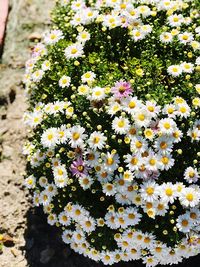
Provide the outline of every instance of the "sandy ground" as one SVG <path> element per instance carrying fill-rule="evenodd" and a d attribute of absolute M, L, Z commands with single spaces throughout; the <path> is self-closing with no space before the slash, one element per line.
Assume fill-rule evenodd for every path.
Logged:
<path fill-rule="evenodd" d="M 53 267 L 102 267 L 103 265 L 92 262 L 74 253 L 62 243 L 58 230 L 47 225 L 45 215 L 38 209 L 33 209 L 30 201 L 31 197 L 28 191 L 23 187 L 23 176 L 25 172 L 25 160 L 21 154 L 23 145 L 27 132 L 22 122 L 22 116 L 27 107 L 22 85 L 21 81 L 24 71 L 24 66 L 25 62 L 29 57 L 31 48 L 33 44 L 30 39 L 34 36 L 39 36 L 42 32 L 49 24 L 49 11 L 52 7 L 54 3 L 50 0 L 10 0 L 11 9 L 8 22 L 3 57 L 0 66 L 0 232 L 7 240 L 0 256 L 0 267 L 40 267 L 44 266 Z M 199 267 L 199 258 L 197 257 L 192 260 L 178 266 L 179 267 Z M 139 267 L 144 266 L 139 263 L 132 263 L 125 264 L 119 264 L 118 267 Z"/>

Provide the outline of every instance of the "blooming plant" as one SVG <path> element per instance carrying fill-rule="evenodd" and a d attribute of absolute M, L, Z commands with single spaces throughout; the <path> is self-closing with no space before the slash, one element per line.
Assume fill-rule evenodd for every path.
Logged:
<path fill-rule="evenodd" d="M 80 254 L 109 265 L 122 261 L 141 259 L 147 266 L 166 265 L 180 262 L 185 258 L 198 254 L 200 250 L 200 167 L 199 163 L 200 119 L 200 85 L 198 81 L 200 69 L 200 51 L 199 1 L 181 0 L 102 0 L 92 1 L 74 0 L 59 0 L 52 14 L 53 25 L 51 30 L 44 33 L 43 41 L 35 46 L 31 59 L 27 61 L 24 80 L 30 104 L 30 108 L 24 117 L 25 122 L 33 129 L 24 150 L 28 160 L 28 175 L 24 183 L 34 192 L 34 202 L 36 206 L 42 205 L 48 219 L 48 223 L 61 228 L 63 241 Z"/>

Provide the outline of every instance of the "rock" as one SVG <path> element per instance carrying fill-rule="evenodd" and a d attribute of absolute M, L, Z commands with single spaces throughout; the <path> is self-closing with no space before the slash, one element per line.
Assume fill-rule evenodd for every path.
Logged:
<path fill-rule="evenodd" d="M 41 40 L 42 37 L 40 33 L 34 32 L 35 33 L 31 33 L 28 37 L 28 38 L 30 41 Z"/>
<path fill-rule="evenodd" d="M 11 250 L 10 250 L 12 254 L 16 257 L 19 255 L 19 251 L 15 248 L 11 248 Z"/>
<path fill-rule="evenodd" d="M 46 264 L 51 260 L 55 253 L 55 250 L 51 248 L 46 248 L 48 249 L 43 250 L 40 255 L 40 261 L 42 264 Z"/>
<path fill-rule="evenodd" d="M 5 246 L 10 247 L 14 246 L 14 239 L 10 236 L 6 234 L 2 236 L 4 237 L 3 238 L 2 241 Z"/>

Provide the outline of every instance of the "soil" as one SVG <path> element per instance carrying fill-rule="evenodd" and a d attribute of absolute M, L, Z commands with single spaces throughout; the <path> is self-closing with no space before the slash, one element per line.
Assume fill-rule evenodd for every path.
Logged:
<path fill-rule="evenodd" d="M 4 51 L 0 67 L 0 204 L 0 233 L 4 238 L 4 245 L 0 257 L 0 267 L 40 267 L 44 266 L 53 267 L 101 267 L 104 265 L 96 263 L 73 252 L 61 241 L 59 230 L 48 225 L 45 217 L 40 209 L 33 208 L 31 202 L 31 195 L 25 188 L 23 184 L 26 163 L 25 159 L 22 155 L 22 148 L 27 134 L 27 130 L 23 124 L 22 120 L 23 114 L 27 107 L 26 101 L 21 80 L 24 72 L 25 61 L 29 58 L 33 42 L 39 40 L 44 29 L 49 26 L 49 12 L 54 5 L 54 1 L 48 0 L 11 0 Z M 178 267 L 200 267 L 199 257 L 194 257 L 177 266 Z M 118 264 L 117 267 L 139 267 L 144 266 L 139 262 L 131 262 L 133 263 Z"/>

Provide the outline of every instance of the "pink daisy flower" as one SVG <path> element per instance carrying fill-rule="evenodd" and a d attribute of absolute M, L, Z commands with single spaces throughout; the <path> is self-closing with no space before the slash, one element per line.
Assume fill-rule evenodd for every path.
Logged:
<path fill-rule="evenodd" d="M 80 177 L 84 176 L 88 174 L 88 168 L 85 164 L 81 157 L 78 157 L 80 158 L 76 158 L 78 159 L 74 161 L 73 162 L 70 167 L 70 169 L 72 173 L 72 175 L 74 175 Z"/>
<path fill-rule="evenodd" d="M 123 98 L 124 98 L 130 95 L 132 91 L 131 84 L 128 82 L 122 81 L 118 81 L 120 82 L 116 82 L 114 87 L 111 88 L 111 92 L 113 93 L 115 97 L 120 99 Z"/>

